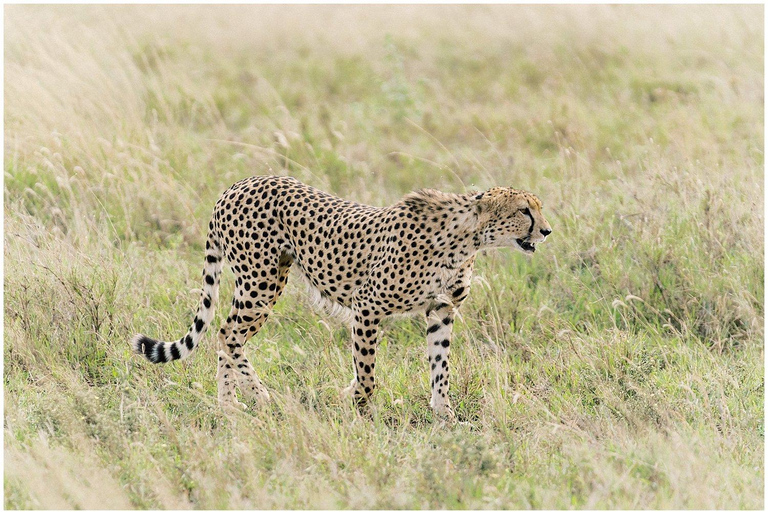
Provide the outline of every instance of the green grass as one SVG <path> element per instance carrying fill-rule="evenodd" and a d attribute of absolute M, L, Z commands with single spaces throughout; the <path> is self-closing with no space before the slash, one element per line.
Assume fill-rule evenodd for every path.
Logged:
<path fill-rule="evenodd" d="M 763 508 L 764 504 L 764 125 L 763 8 L 759 6 L 438 7 L 8 6 L 5 12 L 4 483 L 6 508 L 572 508 Z M 447 427 L 434 419 L 430 409 L 424 326 L 418 318 L 387 322 L 377 365 L 379 384 L 370 419 L 360 418 L 340 392 L 353 374 L 346 327 L 312 309 L 295 277 L 262 331 L 247 346 L 248 356 L 275 399 L 267 407 L 224 413 L 216 405 L 214 344 L 210 334 L 189 361 L 159 368 L 130 353 L 128 339 L 136 332 L 174 340 L 186 330 L 196 305 L 208 217 L 219 194 L 240 177 L 270 173 L 287 175 L 349 199 L 382 206 L 421 186 L 457 192 L 503 185 L 531 190 L 541 198 L 554 234 L 532 259 L 506 249 L 480 255 L 473 289 L 455 325 L 451 397 L 461 424 Z M 225 303 L 234 283 L 226 272 L 221 292 Z"/>

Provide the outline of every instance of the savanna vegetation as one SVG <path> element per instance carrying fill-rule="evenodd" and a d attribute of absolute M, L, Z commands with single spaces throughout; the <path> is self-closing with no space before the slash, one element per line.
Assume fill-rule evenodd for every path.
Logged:
<path fill-rule="evenodd" d="M 763 6 L 91 6 L 5 6 L 4 285 L 4 506 L 11 508 L 764 508 L 764 35 Z M 339 393 L 353 374 L 346 326 L 312 309 L 295 279 L 265 326 L 245 351 L 274 398 L 267 407 L 221 412 L 216 403 L 214 336 L 209 334 L 193 357 L 179 364 L 155 367 L 129 351 L 128 339 L 137 332 L 172 341 L 184 333 L 197 305 L 208 217 L 219 194 L 240 177 L 270 173 L 288 175 L 347 199 L 383 206 L 422 186 L 460 193 L 502 185 L 532 190 L 541 198 L 554 233 L 532 258 L 507 249 L 480 255 L 473 289 L 455 326 L 451 398 L 462 424 L 444 425 L 431 414 L 423 319 L 396 319 L 386 324 L 377 361 L 379 385 L 367 420 Z M 233 282 L 225 271 L 219 313 L 224 313 Z"/>

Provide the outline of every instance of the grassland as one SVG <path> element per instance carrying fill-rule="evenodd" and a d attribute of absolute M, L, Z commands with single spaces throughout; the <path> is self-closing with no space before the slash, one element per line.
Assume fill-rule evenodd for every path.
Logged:
<path fill-rule="evenodd" d="M 764 128 L 763 7 L 567 7 L 359 7 L 9 6 L 5 8 L 4 285 L 4 506 L 8 508 L 764 508 Z M 429 412 L 424 324 L 417 319 L 391 321 L 382 336 L 372 420 L 359 418 L 339 393 L 352 375 L 346 327 L 311 310 L 301 288 L 292 281 L 271 319 L 245 350 L 275 399 L 267 408 L 224 413 L 215 405 L 214 344 L 210 335 L 189 361 L 160 368 L 131 355 L 127 341 L 136 331 L 169 340 L 183 334 L 196 306 L 207 220 L 217 196 L 236 179 L 259 173 L 285 174 L 349 199 L 384 206 L 419 186 L 458 192 L 504 184 L 537 192 L 555 233 L 532 259 L 505 249 L 480 256 L 473 291 L 455 328 L 452 399 L 463 425 L 443 426 Z M 232 274 L 224 273 L 222 297 L 232 290 Z"/>

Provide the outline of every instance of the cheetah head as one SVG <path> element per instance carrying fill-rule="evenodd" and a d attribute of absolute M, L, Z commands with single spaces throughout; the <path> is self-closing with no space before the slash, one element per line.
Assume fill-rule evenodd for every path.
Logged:
<path fill-rule="evenodd" d="M 503 187 L 497 187 L 479 194 L 475 198 L 480 229 L 479 233 L 482 247 L 512 247 L 528 254 L 535 252 L 537 243 L 543 243 L 552 230 L 549 224 L 542 214 L 542 202 L 534 195 L 524 191 Z"/>

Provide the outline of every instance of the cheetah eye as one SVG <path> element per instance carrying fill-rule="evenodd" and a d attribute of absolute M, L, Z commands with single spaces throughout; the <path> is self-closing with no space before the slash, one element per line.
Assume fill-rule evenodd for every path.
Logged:
<path fill-rule="evenodd" d="M 530 215 L 530 211 L 529 208 L 525 208 L 521 210 L 524 214 L 525 215 Z"/>

